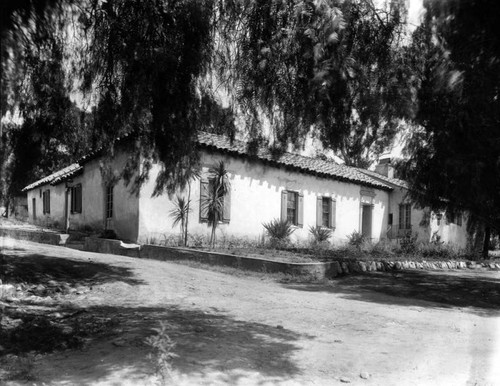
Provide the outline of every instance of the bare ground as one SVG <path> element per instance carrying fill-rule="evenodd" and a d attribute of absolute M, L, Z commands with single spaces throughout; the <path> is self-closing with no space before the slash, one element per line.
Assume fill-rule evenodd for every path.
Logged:
<path fill-rule="evenodd" d="M 284 277 L 252 273 L 235 275 L 236 271 L 207 269 L 200 267 L 77 251 L 71 249 L 0 238 L 1 260 L 0 272 L 5 282 L 22 283 L 20 301 L 2 302 L 2 332 L 0 364 L 0 381 L 7 384 L 92 385 L 151 384 L 155 381 L 153 365 L 147 357 L 152 349 L 143 342 L 162 321 L 169 322 L 168 333 L 176 344 L 174 352 L 179 356 L 173 360 L 174 384 L 269 385 L 331 385 L 349 382 L 356 385 L 500 385 L 500 272 L 442 272 L 376 273 L 347 277 L 320 283 L 299 283 Z"/>

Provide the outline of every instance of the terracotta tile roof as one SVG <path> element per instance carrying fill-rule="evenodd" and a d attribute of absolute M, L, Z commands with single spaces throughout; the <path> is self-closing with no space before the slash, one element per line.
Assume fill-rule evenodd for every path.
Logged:
<path fill-rule="evenodd" d="M 326 161 L 315 158 L 307 157 L 292 153 L 285 153 L 275 159 L 268 149 L 259 149 L 255 156 L 248 153 L 247 146 L 245 142 L 235 140 L 231 141 L 226 137 L 214 134 L 203 132 L 199 132 L 198 137 L 198 143 L 203 147 L 241 156 L 254 157 L 265 162 L 302 172 L 328 178 L 333 178 L 338 180 L 350 182 L 386 190 L 392 190 L 392 186 L 373 178 L 369 175 L 363 173 L 356 168 L 336 163 L 332 161 Z"/>
<path fill-rule="evenodd" d="M 251 158 L 256 158 L 264 162 L 277 166 L 281 166 L 293 170 L 326 178 L 332 178 L 340 181 L 344 181 L 385 190 L 393 190 L 393 184 L 388 183 L 382 179 L 374 178 L 373 173 L 365 170 L 340 164 L 333 161 L 327 161 L 286 152 L 278 157 L 274 157 L 269 150 L 263 148 L 259 149 L 255 155 L 248 153 L 247 143 L 236 140 L 231 141 L 225 136 L 203 132 L 198 132 L 197 142 L 200 147 L 240 156 Z M 25 187 L 22 191 L 26 191 L 48 183 L 55 184 L 68 178 L 81 171 L 85 163 L 102 155 L 105 149 L 99 148 L 82 157 L 78 162 L 71 165 L 37 181 Z M 132 136 L 128 134 L 117 139 L 116 143 L 123 141 Z"/>
<path fill-rule="evenodd" d="M 407 182 L 403 180 L 395 178 L 391 178 L 380 174 L 374 171 L 363 169 L 357 168 L 360 172 L 379 180 L 385 183 L 402 188 L 408 189 L 410 187 L 409 186 Z"/>
<path fill-rule="evenodd" d="M 43 185 L 50 184 L 54 185 L 67 179 L 73 176 L 79 172 L 83 170 L 82 166 L 77 163 L 74 163 L 70 165 L 37 181 L 23 188 L 22 191 L 25 191 L 33 189 Z"/>

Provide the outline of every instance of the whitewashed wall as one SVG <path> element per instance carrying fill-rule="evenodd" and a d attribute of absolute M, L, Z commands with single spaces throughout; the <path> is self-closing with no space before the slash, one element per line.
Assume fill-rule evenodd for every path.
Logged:
<path fill-rule="evenodd" d="M 105 213 L 105 186 L 101 173 L 99 160 L 92 160 L 84 165 L 83 173 L 73 178 L 71 182 L 63 182 L 54 186 L 47 185 L 31 190 L 27 193 L 28 201 L 29 220 L 33 223 L 32 198 L 36 198 L 37 223 L 52 223 L 57 222 L 62 230 L 64 227 L 64 192 L 66 185 L 73 186 L 82 183 L 82 213 L 69 213 L 70 229 L 79 229 L 87 225 L 97 230 L 104 229 Z M 138 230 L 138 197 L 130 193 L 131 188 L 126 186 L 121 179 L 114 187 L 113 214 L 112 226 L 120 238 L 133 241 L 137 240 Z M 111 169 L 116 176 L 123 170 L 126 160 L 126 154 L 120 151 L 111 163 Z M 42 214 L 43 205 L 42 199 L 39 195 L 39 188 L 43 190 L 50 189 L 51 210 L 50 214 Z M 68 208 L 70 205 L 71 195 L 68 199 Z"/>
<path fill-rule="evenodd" d="M 64 184 L 53 186 L 47 184 L 38 187 L 27 192 L 28 210 L 28 221 L 42 226 L 53 225 L 55 224 L 64 227 Z M 43 214 L 43 195 L 39 192 L 45 192 L 46 190 L 50 190 L 50 213 Z M 33 198 L 35 198 L 36 204 L 35 203 L 36 211 L 36 221 L 33 217 Z"/>
<path fill-rule="evenodd" d="M 447 244 L 452 244 L 459 248 L 465 248 L 467 243 L 466 216 L 463 216 L 461 226 L 454 223 L 447 223 L 444 214 L 438 226 L 436 214 L 430 213 L 427 224 L 423 226 L 421 224 L 425 214 L 424 210 L 412 204 L 411 220 L 412 230 L 413 235 L 418 234 L 417 241 L 427 242 L 431 241 L 432 237 L 435 232 L 441 237 L 441 241 Z M 390 213 L 393 213 L 392 237 L 396 237 L 399 224 L 399 204 L 410 202 L 407 196 L 407 190 L 403 188 L 395 188 L 390 197 Z"/>
<path fill-rule="evenodd" d="M 222 235 L 255 239 L 264 234 L 263 224 L 281 216 L 281 191 L 290 190 L 302 192 L 304 196 L 304 226 L 297 229 L 291 237 L 296 240 L 307 240 L 309 236 L 309 226 L 316 226 L 316 204 L 317 196 L 328 196 L 336 199 L 336 227 L 332 240 L 336 244 L 343 243 L 353 231 L 360 231 L 360 211 L 361 207 L 360 190 L 366 188 L 356 184 L 336 181 L 313 176 L 267 165 L 258 161 L 203 151 L 201 155 L 203 173 L 207 174 L 209 167 L 222 158 L 229 172 L 231 185 L 231 218 L 229 224 L 219 225 L 218 238 Z M 166 236 L 179 234 L 179 228 L 172 229 L 172 218 L 168 215 L 175 206 L 168 196 L 151 197 L 159 167 L 154 166 L 147 184 L 142 188 L 139 203 L 139 240 L 144 241 L 152 237 L 158 240 Z M 373 202 L 373 212 L 372 235 L 375 242 L 385 233 L 387 221 L 388 191 L 374 189 L 375 195 Z M 201 223 L 199 218 L 200 196 L 200 180 L 192 182 L 191 197 L 192 212 L 189 217 L 189 234 L 208 235 L 210 231 L 205 222 Z M 186 191 L 179 194 L 187 196 Z"/>

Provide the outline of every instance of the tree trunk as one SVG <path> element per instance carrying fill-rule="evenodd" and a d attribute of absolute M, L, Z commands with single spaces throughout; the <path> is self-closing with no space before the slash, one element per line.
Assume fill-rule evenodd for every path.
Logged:
<path fill-rule="evenodd" d="M 216 225 L 215 223 L 212 225 L 212 229 L 210 243 L 212 248 L 216 247 L 215 246 L 215 241 L 216 229 Z"/>
<path fill-rule="evenodd" d="M 488 226 L 486 226 L 485 229 L 484 240 L 482 254 L 483 259 L 488 259 L 489 251 L 489 247 L 491 232 L 491 228 Z"/>
<path fill-rule="evenodd" d="M 188 233 L 188 222 L 190 209 L 190 205 L 191 185 L 191 181 L 189 181 L 188 184 L 188 194 L 187 203 L 186 214 L 186 218 L 184 226 L 184 246 L 187 247 Z"/>
<path fill-rule="evenodd" d="M 9 218 L 10 203 L 10 199 L 8 198 L 6 202 L 5 211 L 5 217 L 8 218 Z"/>

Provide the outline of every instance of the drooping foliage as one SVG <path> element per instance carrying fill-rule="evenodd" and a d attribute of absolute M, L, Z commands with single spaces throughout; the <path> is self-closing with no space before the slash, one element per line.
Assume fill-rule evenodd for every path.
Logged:
<path fill-rule="evenodd" d="M 411 115 L 410 95 L 406 77 L 407 70 L 399 55 L 404 33 L 405 3 L 394 1 L 377 10 L 371 1 L 257 1 L 248 3 L 228 3 L 241 9 L 224 9 L 242 16 L 235 27 L 231 16 L 221 29 L 223 50 L 217 51 L 219 78 L 227 83 L 232 96 L 246 114 L 247 130 L 258 133 L 261 129 L 263 117 L 267 118 L 277 144 L 282 147 L 288 143 L 298 146 L 312 129 L 327 148 L 334 149 L 348 164 L 366 166 L 369 155 L 381 153 L 394 137 L 400 118 Z"/>
<path fill-rule="evenodd" d="M 449 0 L 441 2 L 425 2 L 426 16 L 424 24 L 415 31 L 411 56 L 415 63 L 416 74 L 420 83 L 418 96 L 419 108 L 415 122 L 421 126 L 414 131 L 407 149 L 408 160 L 402 164 L 403 177 L 411 183 L 413 199 L 436 210 L 445 209 L 450 212 L 469 211 L 477 222 L 499 229 L 500 221 L 500 26 L 497 19 L 500 14 L 500 3 L 494 0 L 476 1 Z"/>
<path fill-rule="evenodd" d="M 4 128 L 2 138 L 2 152 L 9 152 L 8 163 L 2 163 L 2 167 L 8 168 L 10 178 L 1 182 L 8 185 L 5 198 L 17 196 L 24 186 L 36 179 L 66 165 L 74 159 L 84 154 L 88 144 L 91 120 L 88 114 L 84 114 L 70 99 L 68 81 L 65 68 L 64 25 L 58 17 L 46 12 L 35 11 L 35 16 L 24 30 L 15 32 L 2 30 L 2 36 L 10 43 L 20 43 L 19 47 L 10 45 L 2 48 L 2 89 L 2 108 L 19 112 L 18 123 L 11 123 Z M 25 16 L 18 16 L 18 22 Z"/>
<path fill-rule="evenodd" d="M 153 163 L 157 161 L 162 171 L 157 175 L 155 194 L 171 193 L 187 184 L 189 172 L 198 162 L 194 144 L 196 131 L 202 129 L 234 136 L 236 116 L 244 125 L 243 130 L 254 144 L 270 128 L 274 136 L 274 147 L 284 149 L 289 143 L 298 146 L 312 129 L 326 147 L 339 152 L 349 164 L 365 166 L 368 155 L 380 153 L 393 137 L 399 118 L 408 114 L 404 67 L 396 65 L 405 14 L 405 1 L 391 1 L 376 7 L 372 1 L 282 0 L 235 1 L 159 0 L 138 2 L 134 0 L 93 0 L 83 3 L 65 0 L 24 2 L 22 7 L 8 7 L 9 19 L 15 21 L 2 30 L 2 39 L 13 31 L 19 39 L 6 39 L 6 49 L 2 48 L 2 64 L 12 62 L 12 52 L 20 53 L 15 61 L 22 62 L 27 50 L 47 44 L 33 39 L 31 25 L 40 26 L 40 39 L 62 39 L 70 57 L 53 58 L 73 84 L 65 84 L 67 96 L 82 92 L 87 105 L 92 106 L 92 127 L 85 127 L 85 137 L 93 147 L 105 144 L 112 156 L 115 139 L 126 133 L 135 132 L 134 155 L 129 158 L 123 177 L 139 184 L 147 180 Z M 8 77 L 15 85 L 30 72 L 29 68 L 14 66 Z M 55 132 L 40 132 L 40 136 L 53 140 Z M 18 108 L 23 97 L 11 92 Z"/>

